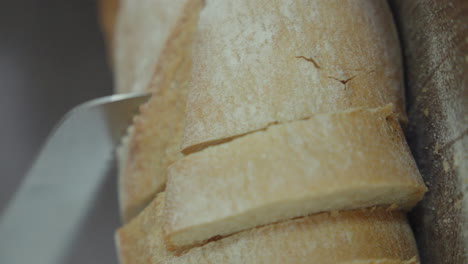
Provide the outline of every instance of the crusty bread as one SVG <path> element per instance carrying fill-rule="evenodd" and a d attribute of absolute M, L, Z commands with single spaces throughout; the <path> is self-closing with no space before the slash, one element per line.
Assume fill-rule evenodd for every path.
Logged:
<path fill-rule="evenodd" d="M 164 196 L 163 192 L 138 216 L 116 232 L 116 241 L 119 248 L 119 256 L 122 264 L 148 264 L 171 263 L 189 264 L 212 263 L 238 263 L 293 264 L 306 263 L 337 264 L 342 263 L 365 264 L 375 263 L 384 264 L 410 264 L 418 263 L 417 249 L 409 226 L 402 212 L 379 209 L 361 210 L 319 214 L 269 225 L 241 232 L 184 252 L 176 254 L 167 250 L 163 239 L 162 224 Z"/>
<path fill-rule="evenodd" d="M 158 63 L 162 55 L 166 55 L 167 51 L 168 43 L 179 25 L 180 19 L 186 11 L 186 5 L 191 0 L 120 0 L 120 5 L 117 17 L 114 41 L 114 72 L 116 88 L 116 92 L 140 92 L 149 90 L 153 91 L 159 88 L 150 85 Z"/>
<path fill-rule="evenodd" d="M 272 123 L 297 120 L 310 117 L 314 113 L 345 110 L 354 107 L 377 107 L 393 102 L 400 117 L 405 119 L 402 86 L 401 56 L 395 29 L 386 1 L 272 0 L 219 0 L 208 1 L 201 13 L 193 49 L 193 71 L 187 107 L 186 125 L 183 144 L 184 153 L 190 153 L 223 140 L 263 128 Z"/>
<path fill-rule="evenodd" d="M 166 194 L 165 224 L 169 245 L 179 247 L 195 244 L 219 235 L 225 235 L 249 228 L 316 212 L 349 209 L 380 205 L 394 204 L 404 209 L 409 209 L 419 201 L 426 190 L 396 118 L 392 114 L 391 106 L 374 109 L 356 109 L 338 113 L 316 114 L 309 119 L 271 126 L 267 129 L 249 134 L 224 144 L 213 146 L 185 157 L 169 167 Z"/>
<path fill-rule="evenodd" d="M 119 199 L 125 224 L 115 234 L 121 264 L 156 263 L 346 263 L 350 264 L 391 263 L 400 264 L 419 263 L 415 242 L 403 212 L 420 200 L 426 190 L 406 144 L 398 120 L 405 120 L 400 53 L 392 19 L 386 1 L 266 0 L 208 0 L 203 10 L 204 0 L 123 0 L 117 23 L 115 56 L 118 91 L 153 91 L 153 96 L 141 109 L 120 149 Z"/>
<path fill-rule="evenodd" d="M 167 41 L 155 67 L 150 86 L 153 94 L 150 100 L 141 107 L 140 115 L 135 118 L 131 131 L 124 143 L 121 150 L 119 182 L 119 195 L 122 219 L 126 222 L 133 217 L 147 205 L 154 197 L 155 193 L 163 189 L 166 181 L 165 170 L 168 165 L 182 156 L 179 150 L 183 134 L 188 79 L 190 75 L 191 61 L 191 43 L 199 11 L 203 5 L 203 0 L 186 0 L 177 2 L 184 2 L 183 10 L 178 12 L 179 19 Z M 174 7 L 168 4 L 162 5 L 169 0 L 153 1 L 169 9 Z"/>

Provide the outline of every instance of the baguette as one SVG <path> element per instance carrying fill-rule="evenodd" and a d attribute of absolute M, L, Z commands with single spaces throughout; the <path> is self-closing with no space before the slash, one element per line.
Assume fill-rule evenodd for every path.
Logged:
<path fill-rule="evenodd" d="M 154 197 L 157 192 L 163 190 L 166 181 L 165 170 L 169 164 L 182 157 L 179 148 L 183 136 L 188 80 L 190 76 L 191 62 L 191 44 L 199 11 L 203 5 L 203 0 L 178 0 L 177 2 L 183 10 L 177 9 L 178 20 L 172 31 L 159 58 L 150 84 L 153 94 L 149 101 L 141 107 L 140 114 L 135 118 L 127 138 L 120 149 L 119 197 L 122 219 L 127 222 L 141 211 Z M 167 9 L 175 8 L 170 0 L 152 0 L 154 6 L 163 6 Z M 173 14 L 175 10 L 171 10 L 168 14 Z"/>
<path fill-rule="evenodd" d="M 384 264 L 406 264 L 419 263 L 416 246 L 409 226 L 403 213 L 396 211 L 389 211 L 384 209 L 360 210 L 335 213 L 324 213 L 264 226 L 241 232 L 177 254 L 167 250 L 164 243 L 162 222 L 164 201 L 164 195 L 162 192 L 142 213 L 116 232 L 116 239 L 121 264 L 152 264 L 169 263 L 173 264 L 226 263 L 256 263 L 281 264 L 286 263 L 293 264 L 308 263 L 337 264 L 342 263 L 365 264 L 375 263 Z"/>
<path fill-rule="evenodd" d="M 405 119 L 400 52 L 395 29 L 386 1 L 274 0 L 270 1 L 254 0 L 218 0 L 208 1 L 201 13 L 193 49 L 193 70 L 187 107 L 186 125 L 182 149 L 187 154 L 236 136 L 265 128 L 270 124 L 305 119 L 316 113 L 341 111 L 356 107 L 379 107 L 392 102 L 400 118 Z"/>
<path fill-rule="evenodd" d="M 115 237 L 121 263 L 351 263 L 355 264 L 386 263 L 404 264 L 419 263 L 415 242 L 403 211 L 413 207 L 427 191 L 407 147 L 399 122 L 405 120 L 400 53 L 392 19 L 386 1 L 264 0 L 207 0 L 205 9 L 203 0 L 146 0 L 134 2 L 124 0 L 118 17 L 115 54 L 118 91 L 152 91 L 152 97 L 141 109 L 120 150 L 119 196 L 124 226 L 117 230 Z"/>
<path fill-rule="evenodd" d="M 168 242 L 171 247 L 178 248 L 193 245 L 219 235 L 226 235 L 257 226 L 323 211 L 352 209 L 378 205 L 389 205 L 394 204 L 403 209 L 410 209 L 421 199 L 426 189 L 409 150 L 397 120 L 392 114 L 391 106 L 369 110 L 358 109 L 337 113 L 313 115 L 310 119 L 272 126 L 265 130 L 253 133 L 224 144 L 211 147 L 183 158 L 169 167 L 166 194 L 165 222 Z"/>

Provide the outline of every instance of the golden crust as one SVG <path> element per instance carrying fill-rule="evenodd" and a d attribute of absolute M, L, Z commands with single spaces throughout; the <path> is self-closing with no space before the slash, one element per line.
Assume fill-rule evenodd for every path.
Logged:
<path fill-rule="evenodd" d="M 201 13 L 194 45 L 193 71 L 187 107 L 186 127 L 182 146 L 184 153 L 191 153 L 220 140 L 265 128 L 271 123 L 292 121 L 310 117 L 314 113 L 341 111 L 356 107 L 379 107 L 393 102 L 400 117 L 405 118 L 400 49 L 391 14 L 385 1 L 274 0 L 270 1 L 254 0 L 218 0 L 208 2 Z"/>

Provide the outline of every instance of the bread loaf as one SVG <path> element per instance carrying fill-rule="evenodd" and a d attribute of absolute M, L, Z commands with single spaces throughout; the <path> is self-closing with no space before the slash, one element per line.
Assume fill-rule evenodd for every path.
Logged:
<path fill-rule="evenodd" d="M 188 101 L 185 133 L 182 147 L 185 153 L 190 153 L 230 138 L 264 128 L 273 123 L 292 121 L 307 118 L 316 113 L 341 111 L 356 107 L 378 107 L 392 102 L 401 119 L 405 119 L 402 85 L 401 55 L 393 22 L 386 1 L 273 0 L 269 1 L 231 0 L 208 1 L 201 13 L 193 49 L 193 70 Z"/>
<path fill-rule="evenodd" d="M 233 263 L 297 264 L 304 263 L 338 264 L 342 263 L 365 264 L 375 263 L 384 264 L 412 264 L 417 263 L 418 259 L 416 246 L 409 226 L 403 213 L 396 211 L 390 211 L 383 209 L 359 210 L 346 212 L 324 213 L 264 226 L 241 232 L 177 254 L 171 252 L 166 249 L 162 236 L 164 226 L 162 222 L 164 198 L 162 193 L 139 216 L 117 231 L 116 240 L 119 247 L 121 264 L 140 264 L 178 263 L 182 264 L 221 263 Z"/>
<path fill-rule="evenodd" d="M 119 151 L 120 157 L 119 194 L 122 218 L 126 222 L 143 209 L 154 197 L 155 193 L 163 189 L 166 181 L 165 170 L 168 165 L 182 156 L 179 150 L 183 134 L 187 88 L 187 82 L 190 75 L 191 63 L 191 42 L 199 11 L 203 4 L 203 0 L 178 0 L 173 2 L 168 0 L 152 0 L 154 6 L 160 9 L 167 10 L 166 16 L 173 15 L 179 18 L 170 18 L 177 21 L 158 58 L 158 64 L 155 66 L 150 85 L 148 89 L 153 91 L 153 95 L 149 101 L 141 107 L 141 112 L 135 119 L 132 127 L 127 138 Z M 166 25 L 153 24 L 154 27 Z M 157 34 L 151 31 L 146 34 Z"/>
<path fill-rule="evenodd" d="M 389 205 L 394 204 L 403 209 L 409 209 L 419 201 L 426 190 L 397 121 L 392 114 L 391 106 L 369 110 L 357 109 L 339 113 L 317 114 L 306 120 L 270 126 L 267 130 L 253 133 L 224 144 L 210 147 L 204 150 L 187 156 L 173 164 L 168 170 L 168 181 L 166 191 L 165 225 L 169 244 L 178 247 L 196 244 L 215 236 L 230 234 L 244 229 L 318 212 L 359 208 L 377 205 Z"/>
<path fill-rule="evenodd" d="M 125 225 L 116 232 L 116 241 L 121 262 L 128 263 L 360 263 L 419 263 L 415 242 L 404 214 L 420 200 L 426 190 L 406 144 L 399 122 L 405 119 L 400 52 L 391 15 L 385 1 L 266 0 L 146 0 L 138 1 L 122 0 L 115 37 L 115 60 L 118 91 L 152 91 L 152 97 L 141 109 L 121 147 L 120 154 L 119 199 Z"/>
<path fill-rule="evenodd" d="M 413 1 L 395 0 L 391 1 L 399 27 L 406 58 L 405 65 L 408 101 L 408 116 L 410 121 L 407 136 L 414 155 L 423 178 L 430 190 L 423 201 L 412 214 L 412 224 L 421 254 L 421 262 L 425 264 L 439 264 L 468 263 L 468 56 L 468 0 L 443 1 L 419 0 Z"/>

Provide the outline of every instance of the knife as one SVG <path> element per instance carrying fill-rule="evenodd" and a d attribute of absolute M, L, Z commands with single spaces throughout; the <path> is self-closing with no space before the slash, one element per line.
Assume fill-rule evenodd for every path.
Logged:
<path fill-rule="evenodd" d="M 121 94 L 91 100 L 72 109 L 60 122 L 49 136 L 35 161 L 12 199 L 1 216 L 0 221 L 0 263 L 11 264 L 33 263 L 38 264 L 49 264 L 62 263 L 66 253 L 70 251 L 70 247 L 79 228 L 86 219 L 86 214 L 113 161 L 114 152 L 139 106 L 149 98 L 149 94 Z"/>

